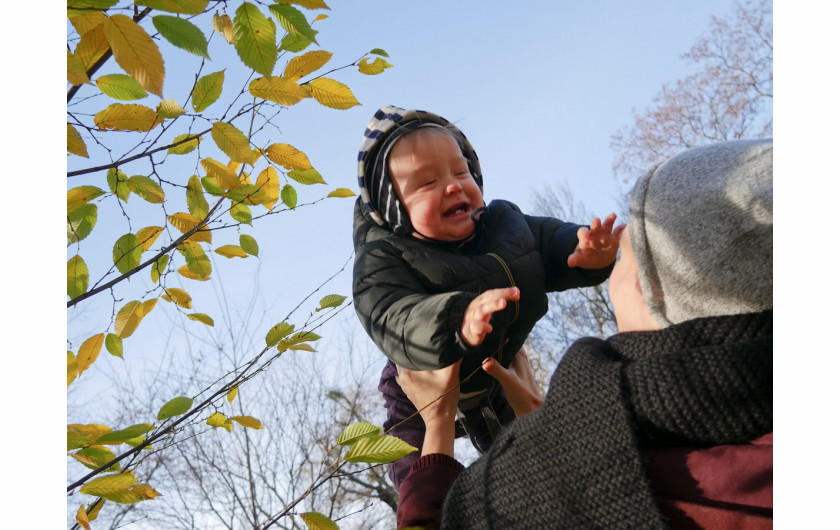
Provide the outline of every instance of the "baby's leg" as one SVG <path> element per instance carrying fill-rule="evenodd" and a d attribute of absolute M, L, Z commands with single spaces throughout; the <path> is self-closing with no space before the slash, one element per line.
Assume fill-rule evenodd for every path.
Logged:
<path fill-rule="evenodd" d="M 393 362 L 389 360 L 383 370 L 378 390 L 383 394 L 386 410 L 386 419 L 383 426 L 385 431 L 389 434 L 397 437 L 418 449 L 401 459 L 389 464 L 389 476 L 397 492 L 401 483 L 407 476 L 411 467 L 419 457 L 425 433 L 425 426 L 421 416 L 417 414 L 407 421 L 401 423 L 415 413 L 416 409 L 395 380 L 396 368 Z"/>

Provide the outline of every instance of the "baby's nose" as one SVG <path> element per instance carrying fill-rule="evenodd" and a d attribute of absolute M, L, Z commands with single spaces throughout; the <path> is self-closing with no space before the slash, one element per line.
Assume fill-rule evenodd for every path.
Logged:
<path fill-rule="evenodd" d="M 462 190 L 462 188 L 459 182 L 455 181 L 454 181 L 450 183 L 449 183 L 446 188 L 447 193 L 451 194 L 454 193 L 458 192 Z"/>

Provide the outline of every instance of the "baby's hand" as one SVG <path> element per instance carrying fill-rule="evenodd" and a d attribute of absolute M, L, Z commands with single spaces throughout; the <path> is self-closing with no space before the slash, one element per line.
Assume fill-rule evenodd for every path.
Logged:
<path fill-rule="evenodd" d="M 478 296 L 468 305 L 464 317 L 461 330 L 461 337 L 470 347 L 475 347 L 482 343 L 486 335 L 492 332 L 493 327 L 489 324 L 492 314 L 505 308 L 508 300 L 513 301 L 519 300 L 520 292 L 517 287 L 488 290 Z"/>
<path fill-rule="evenodd" d="M 581 227 L 578 232 L 578 244 L 574 252 L 568 257 L 567 263 L 569 267 L 578 267 L 586 269 L 600 269 L 608 266 L 615 260 L 619 245 L 620 236 L 626 224 L 618 225 L 613 231 L 613 225 L 616 219 L 616 214 L 610 214 L 605 219 L 602 225 L 600 218 L 593 218 L 590 228 Z"/>

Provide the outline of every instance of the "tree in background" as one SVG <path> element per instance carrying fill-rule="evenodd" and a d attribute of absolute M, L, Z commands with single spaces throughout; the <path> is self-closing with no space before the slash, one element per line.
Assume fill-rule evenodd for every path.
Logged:
<path fill-rule="evenodd" d="M 704 144 L 732 139 L 772 136 L 772 108 L 773 86 L 772 4 L 769 0 L 737 2 L 729 19 L 713 17 L 708 33 L 700 36 L 689 52 L 682 56 L 697 65 L 698 70 L 675 83 L 666 83 L 653 99 L 652 106 L 641 114 L 634 113 L 634 124 L 618 131 L 612 138 L 610 146 L 616 154 L 613 170 L 626 183 L 631 183 L 653 165 L 685 149 Z M 614 315 L 608 297 L 608 283 L 597 286 L 550 294 L 550 309 L 531 334 L 529 353 L 535 373 L 545 385 L 564 352 L 577 339 L 583 336 L 607 337 L 617 332 Z M 594 216 L 578 201 L 567 186 L 555 186 L 534 194 L 533 204 L 537 213 L 567 219 L 590 219 Z M 617 205 L 620 219 L 627 219 L 629 206 L 625 203 Z"/>
<path fill-rule="evenodd" d="M 263 424 L 237 396 L 259 382 L 284 351 L 314 352 L 315 330 L 347 305 L 343 296 L 324 295 L 306 318 L 293 322 L 291 315 L 259 332 L 226 326 L 225 332 L 244 334 L 250 341 L 218 341 L 219 348 L 197 352 L 190 349 L 220 317 L 194 308 L 190 291 L 214 287 L 218 275 L 212 256 L 228 260 L 257 258 L 260 246 L 249 230 L 258 219 L 309 206 L 328 198 L 353 197 L 345 187 L 319 193 L 316 184 L 327 184 L 304 152 L 287 143 L 274 142 L 286 109 L 309 99 L 339 111 L 359 104 L 349 87 L 330 76 L 351 67 L 372 76 L 389 68 L 384 50 L 374 49 L 348 64 L 325 70 L 333 54 L 317 48 L 317 23 L 327 17 L 324 0 L 286 0 L 269 3 L 211 0 L 67 0 L 67 117 L 68 185 L 67 202 L 68 388 L 68 397 L 84 395 L 85 375 L 103 350 L 122 359 L 129 338 L 156 332 L 140 326 L 161 300 L 175 308 L 183 333 L 166 341 L 165 359 L 188 356 L 192 371 L 180 364 L 116 405 L 89 397 L 83 409 L 68 401 L 68 417 L 96 418 L 68 425 L 68 506 L 78 527 L 89 528 L 104 504 L 130 505 L 159 497 L 153 477 L 170 476 L 169 505 L 181 500 L 180 520 L 200 526 L 208 517 L 240 524 L 272 526 L 297 514 L 307 523 L 330 525 L 329 518 L 317 512 L 295 513 L 295 505 L 328 482 L 350 473 L 354 462 L 388 462 L 412 450 L 363 421 L 349 425 L 329 447 L 330 460 L 321 459 L 307 475 L 305 467 L 285 469 L 311 481 L 307 487 L 282 493 L 277 502 L 266 506 L 255 497 L 248 459 L 268 458 L 255 443 Z M 235 505 L 192 506 L 190 478 L 176 473 L 178 461 L 188 468 L 201 461 L 225 479 Z M 187 449 L 210 451 L 220 446 L 204 441 L 232 436 L 222 452 L 202 460 Z"/>
<path fill-rule="evenodd" d="M 691 50 L 681 56 L 695 65 L 695 72 L 673 83 L 666 83 L 653 99 L 652 106 L 640 114 L 634 113 L 634 123 L 613 135 L 610 146 L 616 154 L 613 169 L 626 182 L 634 180 L 651 166 L 685 149 L 709 143 L 744 138 L 762 138 L 772 136 L 773 122 L 772 110 L 773 90 L 773 36 L 771 0 L 748 0 L 736 3 L 729 19 L 713 17 L 709 31 L 697 40 Z"/>

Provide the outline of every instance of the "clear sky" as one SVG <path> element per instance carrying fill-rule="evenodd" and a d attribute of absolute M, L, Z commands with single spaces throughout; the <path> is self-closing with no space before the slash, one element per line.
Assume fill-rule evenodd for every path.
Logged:
<path fill-rule="evenodd" d="M 734 2 L 729 0 L 685 1 L 670 0 L 518 3 L 491 1 L 458 1 L 332 0 L 328 18 L 317 25 L 321 47 L 335 53 L 330 65 L 348 64 L 372 48 L 385 48 L 394 67 L 379 76 L 369 77 L 347 70 L 334 76 L 351 87 L 362 106 L 345 111 L 330 111 L 309 100 L 281 114 L 279 141 L 287 141 L 304 151 L 332 188 L 355 186 L 355 157 L 366 122 L 379 106 L 387 104 L 433 111 L 457 123 L 473 143 L 483 166 L 486 199 L 505 198 L 528 210 L 532 194 L 555 182 L 568 182 L 578 199 L 602 216 L 614 210 L 619 187 L 611 172 L 613 155 L 608 146 L 611 134 L 632 121 L 632 109 L 644 109 L 661 85 L 685 75 L 688 64 L 679 58 L 708 26 L 711 15 L 727 16 Z M 261 259 L 224 264 L 217 258 L 213 266 L 235 292 L 239 276 L 246 291 L 257 278 L 261 285 L 259 304 L 269 326 L 287 314 L 303 296 L 340 268 L 352 252 L 351 231 L 352 198 L 268 218 L 251 232 L 261 244 Z M 794 89 L 804 96 L 785 122 L 779 113 L 776 121 L 777 139 L 794 132 L 811 130 L 800 121 L 805 113 L 811 119 L 837 110 L 818 102 L 837 101 L 830 89 L 837 86 L 817 54 L 789 54 L 784 58 L 797 75 L 779 80 L 777 95 L 792 101 Z M 805 39 L 813 49 L 837 54 L 836 31 L 828 21 L 837 19 L 802 1 L 796 9 L 810 16 L 788 22 L 791 48 Z M 814 165 L 807 172 L 798 161 L 785 167 L 819 182 L 819 189 L 837 180 L 836 170 L 824 177 Z M 26 91 L 16 94 L 14 113 L 24 113 L 16 120 L 31 120 L 31 99 Z M 349 267 L 321 293 L 350 294 Z M 213 292 L 195 291 L 197 310 L 213 314 Z M 830 211 L 829 194 L 816 193 L 807 197 L 819 211 Z M 41 154 L 36 149 L 18 171 L 33 181 L 33 164 Z M 59 115 L 58 91 L 45 95 L 49 111 Z M 14 296 L 26 300 L 38 291 L 26 287 Z M 60 348 L 61 325 L 57 323 L 57 335 L 48 341 Z M 354 315 L 345 312 L 344 324 L 358 325 Z M 812 75 L 826 76 L 811 84 L 799 78 Z M 56 352 L 38 351 L 26 348 L 32 356 L 52 355 Z M 57 145 L 63 142 L 64 126 L 58 123 Z M 61 232 L 47 239 L 61 247 Z M 60 265 L 55 290 L 63 292 Z M 15 62 L 16 72 L 25 72 L 29 65 Z M 824 140 L 816 139 L 822 149 L 832 149 Z M 126 341 L 127 361 L 132 348 L 130 340 Z M 26 212 L 15 212 L 17 219 L 26 219 Z M 19 249 L 32 245 L 30 241 L 20 241 Z M 36 127 L 27 138 L 39 138 Z M 52 416 L 60 423 L 64 411 Z M 31 358 L 20 369 L 30 369 Z"/>

